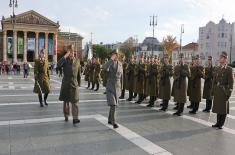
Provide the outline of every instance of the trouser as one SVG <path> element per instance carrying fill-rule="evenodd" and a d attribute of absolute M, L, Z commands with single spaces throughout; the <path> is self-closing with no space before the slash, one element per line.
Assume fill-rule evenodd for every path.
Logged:
<path fill-rule="evenodd" d="M 206 110 L 211 110 L 212 106 L 212 100 L 208 99 L 206 101 Z"/>
<path fill-rule="evenodd" d="M 27 78 L 28 74 L 28 70 L 24 70 L 24 78 Z"/>
<path fill-rule="evenodd" d="M 90 89 L 94 89 L 95 85 L 94 81 L 93 83 L 92 81 L 92 88 Z"/>
<path fill-rule="evenodd" d="M 134 98 L 138 97 L 137 96 L 137 93 L 134 93 L 133 99 Z"/>
<path fill-rule="evenodd" d="M 40 104 L 42 104 L 43 100 L 42 102 L 42 94 L 40 93 L 39 92 L 38 96 Z M 48 95 L 48 93 L 45 93 L 44 96 L 44 102 L 46 103 Z"/>
<path fill-rule="evenodd" d="M 87 88 L 91 87 L 90 86 L 90 81 L 88 81 L 88 85 Z"/>
<path fill-rule="evenodd" d="M 96 84 L 96 90 L 99 90 L 99 82 L 94 83 Z"/>
<path fill-rule="evenodd" d="M 217 123 L 216 124 L 220 127 L 224 126 L 226 118 L 227 115 L 225 114 L 217 114 Z"/>
<path fill-rule="evenodd" d="M 111 124 L 115 124 L 116 122 L 116 107 L 117 106 L 113 105 L 111 107 L 110 105 L 109 117 L 108 118 L 108 122 L 111 122 Z"/>
<path fill-rule="evenodd" d="M 78 117 L 79 109 L 77 103 L 71 103 L 72 107 L 72 115 L 73 119 L 78 119 Z M 65 119 L 66 118 L 68 118 L 70 114 L 70 106 L 69 102 L 64 102 L 63 107 L 63 111 Z"/>

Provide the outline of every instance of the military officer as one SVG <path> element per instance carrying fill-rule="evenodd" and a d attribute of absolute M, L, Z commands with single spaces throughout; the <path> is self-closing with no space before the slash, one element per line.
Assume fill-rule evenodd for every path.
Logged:
<path fill-rule="evenodd" d="M 101 66 L 99 58 L 97 58 L 95 59 L 94 68 L 94 88 L 96 84 L 96 89 L 93 91 L 98 91 L 99 89 L 101 77 L 100 73 L 101 75 Z"/>
<path fill-rule="evenodd" d="M 192 96 L 194 92 L 193 89 L 193 85 L 192 87 L 193 83 L 191 79 L 192 78 L 189 78 L 188 81 L 187 95 L 189 96 L 189 100 L 191 98 L 191 94 Z M 195 56 L 192 56 L 192 61 L 189 67 L 191 72 L 192 69 L 193 71 L 193 67 L 195 64 Z M 187 108 L 192 109 L 194 105 L 192 105 L 194 104 L 190 101 L 190 105 L 188 106 L 187 107 Z"/>
<path fill-rule="evenodd" d="M 233 90 L 234 79 L 233 75 L 233 71 L 231 67 L 227 65 L 227 58 L 228 60 L 227 52 L 223 51 L 220 56 L 219 62 L 220 64 L 216 71 L 215 76 L 213 79 L 213 92 L 214 98 L 212 112 L 217 114 L 217 120 L 216 124 L 212 125 L 212 127 L 215 127 L 221 130 L 225 122 L 227 114 L 229 114 L 229 99 Z"/>
<path fill-rule="evenodd" d="M 78 123 L 80 123 L 79 114 L 79 108 L 77 104 L 77 103 L 79 100 L 79 89 L 81 81 L 80 70 L 80 61 L 76 58 L 74 56 L 74 49 L 72 45 L 70 45 L 69 47 L 68 45 L 68 50 L 66 54 L 58 61 L 57 66 L 61 67 L 63 68 L 64 76 L 62 80 L 61 88 L 60 93 L 59 100 L 64 102 L 63 105 L 63 109 L 65 120 L 67 123 L 70 111 L 70 102 L 72 105 L 72 109 L 73 123 L 74 125 Z"/>
<path fill-rule="evenodd" d="M 162 108 L 159 110 L 165 111 L 168 107 L 169 101 L 171 97 L 171 84 L 170 79 L 173 75 L 173 67 L 170 63 L 169 65 L 169 59 L 168 54 L 165 54 L 164 57 L 164 61 L 162 67 L 161 65 L 160 74 L 159 93 L 159 98 L 162 99 L 163 103 L 162 104 Z"/>
<path fill-rule="evenodd" d="M 118 104 L 118 99 L 121 94 L 122 87 L 123 83 L 123 71 L 122 64 L 119 60 L 118 62 L 118 54 L 115 49 L 111 54 L 111 59 L 106 63 L 104 68 L 107 73 L 107 81 L 106 90 L 107 102 L 110 107 L 109 115 L 108 120 L 108 124 L 109 124 L 113 125 L 113 128 L 117 128 L 119 127 L 117 123 L 116 122 L 116 108 Z"/>
<path fill-rule="evenodd" d="M 212 107 L 212 98 L 213 100 L 212 91 L 212 85 L 214 72 L 214 68 L 212 64 L 212 56 L 208 56 L 207 67 L 206 65 L 205 72 L 204 83 L 203 94 L 203 98 L 206 99 L 206 108 L 202 111 L 205 112 L 210 112 L 210 111 Z"/>
<path fill-rule="evenodd" d="M 148 82 L 149 88 L 150 101 L 148 105 L 146 106 L 149 107 L 153 107 L 155 101 L 158 96 L 158 80 L 159 70 L 159 66 L 155 61 L 154 62 L 155 58 L 156 57 L 152 56 L 151 64 L 149 66 L 149 70 L 148 74 L 149 78 Z"/>
<path fill-rule="evenodd" d="M 134 87 L 135 83 L 134 84 L 135 80 L 135 73 L 136 75 L 135 70 L 136 65 L 135 63 L 135 59 L 133 55 L 132 55 L 130 59 L 130 63 L 128 64 L 127 71 L 127 76 L 126 74 L 127 78 L 126 76 L 127 80 L 127 88 L 129 91 L 129 98 L 126 100 L 131 101 L 133 100 Z"/>
<path fill-rule="evenodd" d="M 88 61 L 87 65 L 86 65 L 84 73 L 85 77 L 85 81 L 89 82 L 88 83 L 87 89 L 89 89 L 90 85 L 90 77 L 89 79 L 90 69 L 91 63 L 92 62 Z"/>
<path fill-rule="evenodd" d="M 89 74 L 91 84 L 92 84 L 91 90 L 93 90 L 95 87 L 94 76 L 95 78 L 94 74 L 95 76 L 95 64 L 96 60 L 93 56 L 92 61 L 90 68 L 90 76 Z"/>
<path fill-rule="evenodd" d="M 184 64 L 183 57 L 184 59 L 184 57 L 183 53 L 180 53 L 179 56 L 179 62 L 174 68 L 174 75 L 173 73 L 174 80 L 174 84 L 172 89 L 174 98 L 174 102 L 178 103 L 178 107 L 177 112 L 176 111 L 173 115 L 181 116 L 182 112 L 183 113 L 185 102 L 186 104 L 187 98 L 187 88 L 186 77 L 190 77 L 190 70 L 187 64 Z"/>
<path fill-rule="evenodd" d="M 42 49 L 39 54 L 39 59 L 35 60 L 34 72 L 35 80 L 34 90 L 33 91 L 38 94 L 39 101 L 40 103 L 40 107 L 43 107 L 42 95 L 44 94 L 44 103 L 47 107 L 48 106 L 47 99 L 48 95 L 50 92 L 50 77 L 49 73 L 48 60 L 46 59 L 44 49 Z"/>
<path fill-rule="evenodd" d="M 133 87 L 134 91 L 133 90 L 134 94 L 133 98 L 134 100 L 137 96 L 137 75 L 136 77 L 137 73 L 137 67 L 138 65 L 137 56 L 134 56 L 135 72 L 134 70 L 135 74 L 135 75 L 133 79 L 134 79 L 134 83 Z"/>
<path fill-rule="evenodd" d="M 144 93 L 145 83 L 145 79 L 147 67 L 145 63 L 144 62 L 144 56 L 142 55 L 140 59 L 140 61 L 138 65 L 137 66 L 137 74 L 136 72 L 137 76 L 136 74 L 137 78 L 137 82 L 136 84 L 138 96 L 139 96 L 138 101 L 134 102 L 140 104 L 141 104 L 144 99 Z"/>
<path fill-rule="evenodd" d="M 202 94 L 201 89 L 201 77 L 202 79 L 205 75 L 205 71 L 203 66 L 201 65 L 200 64 L 200 59 L 199 55 L 196 55 L 195 58 L 195 65 L 192 67 L 190 80 L 191 82 L 191 91 L 189 100 L 193 103 L 193 109 L 190 111 L 188 112 L 191 114 L 196 114 L 197 110 L 198 112 L 199 104 L 201 101 Z"/>

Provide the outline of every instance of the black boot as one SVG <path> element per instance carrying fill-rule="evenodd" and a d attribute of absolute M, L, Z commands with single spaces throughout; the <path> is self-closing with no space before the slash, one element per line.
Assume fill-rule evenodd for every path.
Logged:
<path fill-rule="evenodd" d="M 225 123 L 226 117 L 227 115 L 226 114 L 222 114 L 218 117 L 220 117 L 218 125 L 218 129 L 223 129 L 223 127 Z"/>
<path fill-rule="evenodd" d="M 166 111 L 168 108 L 169 101 L 167 100 L 163 100 L 162 108 L 159 110 Z"/>
<path fill-rule="evenodd" d="M 133 97 L 133 92 L 131 91 L 129 91 L 129 99 L 128 97 L 127 101 L 132 101 Z"/>
<path fill-rule="evenodd" d="M 92 81 L 92 88 L 89 90 L 93 90 L 95 86 L 95 85 Z"/>
<path fill-rule="evenodd" d="M 211 109 L 212 105 L 212 100 L 206 100 L 206 108 L 202 111 L 204 112 L 208 112 L 209 113 Z"/>
<path fill-rule="evenodd" d="M 176 113 L 175 113 L 172 115 L 181 116 L 184 110 L 184 107 L 185 103 L 179 103 L 178 105 L 178 109 Z"/>
<path fill-rule="evenodd" d="M 123 89 L 121 93 L 121 97 L 120 95 L 119 99 L 124 99 L 125 95 L 125 89 Z"/>
<path fill-rule="evenodd" d="M 44 103 L 47 107 L 48 105 L 47 100 L 48 94 L 44 94 Z"/>
<path fill-rule="evenodd" d="M 150 100 L 148 105 L 146 106 L 149 107 L 154 107 L 154 97 L 152 96 L 150 96 Z"/>
<path fill-rule="evenodd" d="M 194 106 L 192 110 L 188 112 L 191 114 L 196 114 L 198 110 L 199 106 L 199 102 L 194 102 L 193 106 L 194 104 Z"/>
<path fill-rule="evenodd" d="M 90 82 L 88 80 L 88 84 L 87 88 L 88 90 L 90 86 Z"/>
<path fill-rule="evenodd" d="M 42 94 L 38 94 L 39 101 L 40 103 L 40 107 L 43 107 L 42 98 Z"/>
<path fill-rule="evenodd" d="M 97 83 L 97 88 L 93 91 L 98 91 L 99 89 L 99 83 Z"/>

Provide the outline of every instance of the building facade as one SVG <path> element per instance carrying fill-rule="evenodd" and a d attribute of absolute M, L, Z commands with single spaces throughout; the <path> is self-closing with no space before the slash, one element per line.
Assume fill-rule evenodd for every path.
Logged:
<path fill-rule="evenodd" d="M 55 22 L 47 18 L 32 10 L 16 15 L 14 19 L 2 17 L 1 23 L 2 25 L 2 31 L 0 34 L 0 62 L 11 63 L 34 62 L 34 60 L 38 58 L 39 52 L 40 50 L 45 49 L 45 54 L 49 61 L 55 63 L 57 62 L 58 52 L 61 52 L 61 46 L 66 46 L 62 43 L 67 41 L 67 38 L 62 34 L 64 33 L 59 32 L 59 26 L 60 28 L 59 22 Z M 81 37 L 77 37 L 77 41 L 80 44 L 76 46 L 82 47 L 81 43 L 83 38 Z M 82 53 L 81 49 L 77 50 Z"/>
<path fill-rule="evenodd" d="M 198 47 L 198 43 L 197 43 L 191 42 L 193 43 L 190 43 L 182 47 L 182 52 L 184 55 L 184 59 L 185 63 L 190 64 L 192 61 L 192 56 L 199 55 Z M 174 66 L 177 65 L 178 60 L 178 56 L 180 52 L 179 48 L 176 48 L 172 53 L 172 63 Z"/>
<path fill-rule="evenodd" d="M 218 63 L 219 56 L 222 51 L 226 51 L 228 53 L 229 59 L 228 57 L 229 63 L 231 63 L 235 61 L 235 23 L 228 23 L 224 20 L 226 19 L 221 19 L 219 23 L 217 24 L 211 21 L 207 23 L 208 24 L 204 27 L 200 27 L 199 30 L 199 51 L 201 59 L 204 64 L 207 59 L 207 57 L 211 55 L 213 58 L 215 63 Z"/>

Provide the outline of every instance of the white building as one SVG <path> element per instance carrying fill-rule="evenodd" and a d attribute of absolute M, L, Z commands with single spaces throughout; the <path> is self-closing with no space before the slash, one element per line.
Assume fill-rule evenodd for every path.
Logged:
<path fill-rule="evenodd" d="M 190 43 L 182 47 L 182 52 L 184 55 L 184 59 L 185 63 L 189 64 L 190 63 L 192 62 L 192 56 L 195 56 L 199 54 L 198 49 L 198 43 L 197 43 L 191 42 L 193 43 Z M 176 48 L 172 53 L 172 65 L 174 65 L 174 67 L 177 63 L 178 62 L 179 48 Z"/>
<path fill-rule="evenodd" d="M 204 27 L 200 27 L 199 30 L 199 51 L 201 59 L 204 64 L 207 59 L 207 57 L 211 55 L 213 58 L 215 63 L 218 63 L 218 59 L 220 54 L 222 51 L 226 51 L 228 53 L 228 57 L 229 63 L 234 62 L 235 60 L 235 23 L 228 23 L 224 20 L 226 19 L 221 19 L 219 23 L 217 24 L 211 21 Z"/>

